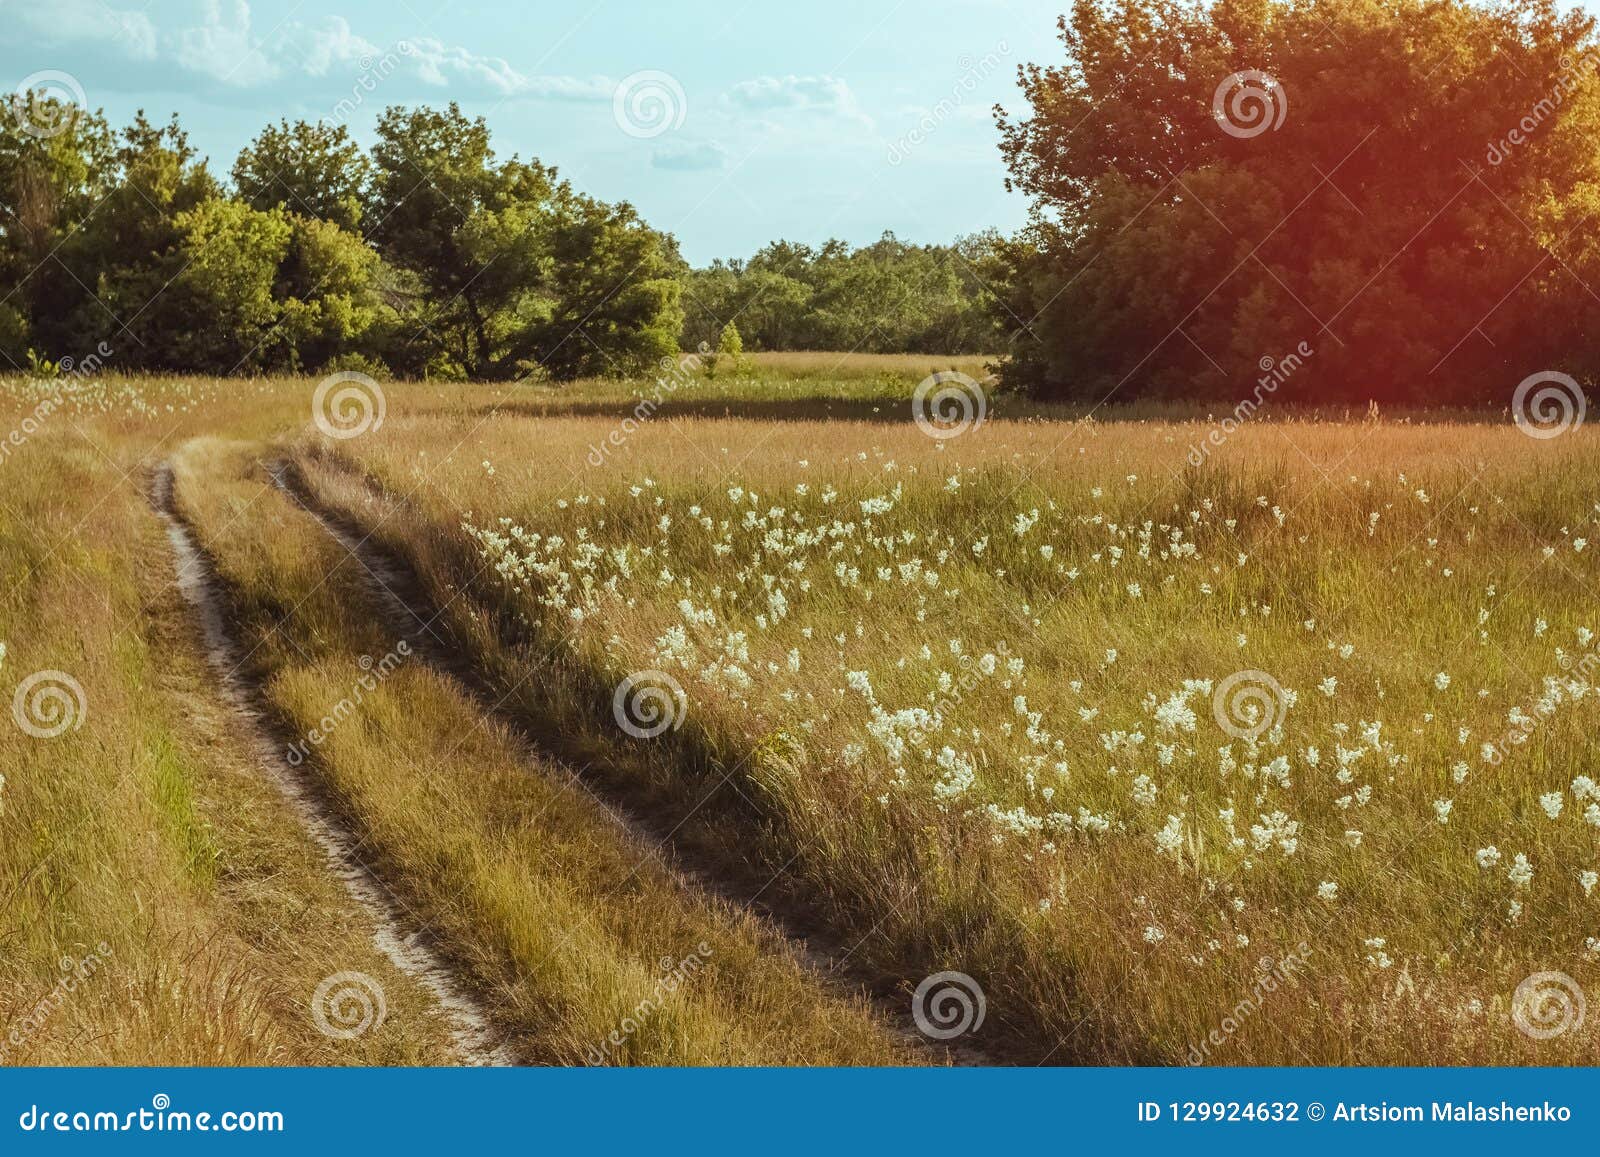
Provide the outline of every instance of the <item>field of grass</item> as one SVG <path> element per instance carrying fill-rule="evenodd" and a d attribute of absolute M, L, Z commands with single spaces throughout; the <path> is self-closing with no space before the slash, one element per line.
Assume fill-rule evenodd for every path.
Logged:
<path fill-rule="evenodd" d="M 1369 421 L 1268 413 L 1214 443 L 1209 416 L 1171 409 L 1064 415 L 992 398 L 983 424 L 936 438 L 912 422 L 912 388 L 935 369 L 981 376 L 983 359 L 772 356 L 658 383 L 581 383 L 567 390 L 384 384 L 384 421 L 347 438 L 312 420 L 312 382 L 107 382 L 74 394 L 1 464 L 0 553 L 7 575 L 0 691 L 45 668 L 68 672 L 83 687 L 83 725 L 49 740 L 1 726 L 0 883 L 8 892 L 0 1015 L 14 1024 L 54 984 L 58 957 L 104 938 L 116 962 L 48 1017 L 19 1060 L 261 1059 L 267 1063 L 431 1060 L 449 1045 L 366 935 L 333 919 L 341 897 L 229 728 L 169 575 L 145 492 L 159 463 L 175 463 L 179 512 L 216 568 L 251 682 L 278 734 L 308 734 L 409 628 L 420 648 L 305 755 L 304 771 L 521 1060 L 567 1063 L 895 1063 L 948 1060 L 943 1026 L 978 1059 L 1055 1063 L 1596 1063 L 1600 1033 L 1575 1012 L 1600 975 L 1600 743 L 1595 739 L 1600 603 L 1600 443 L 1588 428 L 1534 440 L 1497 415 Z M 347 1046 L 318 1035 L 305 1008 L 320 978 L 350 969 L 393 985 L 384 1027 Z M 206 951 L 203 1023 L 134 996 Z M 10 382 L 0 426 L 23 422 L 46 386 Z M 705 960 L 663 998 L 658 981 L 692 954 Z M 162 1015 L 142 1036 L 116 1027 Z"/>

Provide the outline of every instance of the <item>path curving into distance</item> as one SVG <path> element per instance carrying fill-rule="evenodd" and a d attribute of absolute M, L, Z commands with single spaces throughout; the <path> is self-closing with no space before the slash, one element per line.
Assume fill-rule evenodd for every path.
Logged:
<path fill-rule="evenodd" d="M 150 499 L 165 528 L 173 556 L 178 589 L 195 612 L 201 626 L 207 658 L 218 680 L 218 689 L 250 743 L 260 768 L 279 790 L 350 895 L 372 924 L 374 945 L 399 970 L 427 992 L 447 1024 L 455 1048 L 464 1064 L 476 1066 L 508 1066 L 520 1063 L 492 1026 L 485 1010 L 450 966 L 414 931 L 407 931 L 407 919 L 391 890 L 359 854 L 360 839 L 327 806 L 303 771 L 290 766 L 267 721 L 260 695 L 240 670 L 241 650 L 228 629 L 222 598 L 211 562 L 177 512 L 174 501 L 174 475 L 169 461 L 156 469 Z"/>

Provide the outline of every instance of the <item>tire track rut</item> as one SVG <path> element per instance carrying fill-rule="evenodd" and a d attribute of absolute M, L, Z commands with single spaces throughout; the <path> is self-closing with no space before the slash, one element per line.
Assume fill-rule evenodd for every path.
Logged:
<path fill-rule="evenodd" d="M 269 715 L 261 693 L 240 670 L 242 654 L 227 625 L 224 601 L 212 562 L 175 508 L 173 467 L 166 461 L 155 470 L 150 501 L 165 528 L 175 565 L 178 588 L 200 622 L 208 662 L 217 676 L 219 692 L 236 717 L 260 768 L 277 787 L 350 896 L 373 924 L 373 945 L 399 970 L 428 993 L 448 1026 L 452 1042 L 464 1065 L 507 1066 L 519 1063 L 468 986 L 419 933 L 405 929 L 409 921 L 388 885 L 359 854 L 360 840 L 325 801 L 314 783 L 302 772 L 290 766 L 268 720 Z"/>
<path fill-rule="evenodd" d="M 814 978 L 837 991 L 867 995 L 892 1032 L 937 1062 L 961 1065 L 993 1065 L 999 1062 L 969 1041 L 934 1042 L 917 1031 L 906 1000 L 892 1000 L 853 982 L 832 954 L 810 946 L 813 939 L 826 942 L 826 932 L 797 928 L 779 911 L 741 899 L 739 882 L 721 879 L 712 867 L 683 865 L 668 833 L 658 832 L 622 802 L 600 792 L 561 759 L 543 754 L 542 746 L 515 714 L 501 709 L 499 696 L 462 652 L 433 628 L 439 617 L 412 572 L 345 519 L 321 506 L 291 461 L 277 460 L 266 464 L 267 473 L 277 487 L 346 550 L 362 572 L 360 578 L 381 607 L 386 626 L 408 641 L 420 657 L 456 682 L 481 711 L 505 725 L 527 750 L 540 756 L 528 762 L 558 767 L 603 809 L 630 841 L 656 860 L 686 890 L 704 895 L 746 911 L 766 924 L 792 959 Z"/>

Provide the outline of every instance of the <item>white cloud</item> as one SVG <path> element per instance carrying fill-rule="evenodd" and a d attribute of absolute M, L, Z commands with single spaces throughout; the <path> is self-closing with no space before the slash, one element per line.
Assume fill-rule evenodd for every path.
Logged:
<path fill-rule="evenodd" d="M 45 42 L 96 42 L 116 45 L 129 57 L 140 60 L 155 59 L 157 52 L 157 31 L 144 11 L 113 8 L 97 0 L 53 0 L 49 4 L 36 0 L 21 0 L 17 3 L 0 3 L 0 11 Z"/>
<path fill-rule="evenodd" d="M 791 74 L 783 77 L 763 76 L 737 84 L 724 98 L 727 103 L 737 108 L 757 112 L 792 110 L 824 113 L 870 124 L 871 120 L 860 108 L 846 81 L 830 75 L 799 76 Z"/>
<path fill-rule="evenodd" d="M 389 55 L 399 62 L 398 72 L 423 85 L 466 98 L 540 98 L 564 100 L 609 100 L 615 83 L 605 78 L 524 74 L 503 57 L 482 54 L 429 37 L 389 46 L 378 45 L 359 34 L 344 17 L 328 16 L 312 24 L 289 19 L 263 32 L 256 29 L 248 0 L 202 0 L 186 22 L 158 29 L 142 11 L 117 11 L 96 0 L 23 0 L 15 14 L 34 34 L 53 42 L 99 43 L 131 59 L 165 62 L 187 73 L 237 89 L 257 88 L 293 75 L 347 81 Z M 0 0 L 0 10 L 11 15 L 11 0 Z"/>
<path fill-rule="evenodd" d="M 247 0 L 233 0 L 226 14 L 219 0 L 207 0 L 203 7 L 203 23 L 178 30 L 169 37 L 171 59 L 181 67 L 221 82 L 247 87 L 281 76 L 281 67 L 256 40 L 251 30 L 251 14 Z"/>
<path fill-rule="evenodd" d="M 686 172 L 719 170 L 725 166 L 728 151 L 715 141 L 671 142 L 655 150 L 651 158 L 651 166 L 661 170 Z"/>
<path fill-rule="evenodd" d="M 422 81 L 444 88 L 455 84 L 505 97 L 528 96 L 581 100 L 610 100 L 614 83 L 602 77 L 586 79 L 567 76 L 528 76 L 518 71 L 504 58 L 477 54 L 459 46 L 450 46 L 432 37 L 409 41 L 411 50 L 409 57 Z"/>

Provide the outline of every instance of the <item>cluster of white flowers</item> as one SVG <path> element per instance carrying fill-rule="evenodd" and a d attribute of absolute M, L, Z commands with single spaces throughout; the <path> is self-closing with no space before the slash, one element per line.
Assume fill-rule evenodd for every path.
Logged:
<path fill-rule="evenodd" d="M 1577 677 L 1547 677 L 1535 703 L 1496 712 L 1466 659 L 1420 663 L 1409 678 L 1421 717 L 1384 712 L 1390 688 L 1366 669 L 1367 651 L 1311 617 L 1274 615 L 1270 601 L 1241 600 L 1226 609 L 1238 647 L 1289 631 L 1317 657 L 1304 682 L 1321 693 L 1305 699 L 1275 681 L 1273 703 L 1247 702 L 1236 730 L 1221 729 L 1214 700 L 1232 669 L 1180 672 L 1137 686 L 1140 635 L 1104 640 L 1082 656 L 1033 649 L 1045 615 L 1080 597 L 1097 613 L 1148 616 L 1154 598 L 1213 598 L 1230 573 L 1256 565 L 1241 538 L 1248 516 L 1283 529 L 1291 516 L 1263 494 L 1245 512 L 1204 497 L 1170 523 L 1120 522 L 1101 507 L 1102 486 L 1078 504 L 1035 496 L 1011 509 L 979 510 L 960 472 L 939 478 L 931 497 L 901 480 L 886 488 L 869 480 L 854 495 L 811 481 L 776 496 L 739 484 L 689 503 L 646 477 L 618 495 L 565 498 L 535 532 L 510 519 L 463 527 L 498 576 L 578 647 L 597 623 L 617 673 L 649 666 L 678 674 L 692 699 L 710 699 L 753 740 L 779 733 L 808 736 L 812 764 L 847 771 L 876 806 L 928 807 L 944 822 L 979 825 L 987 841 L 1030 861 L 1108 838 L 1132 839 L 1168 871 L 1198 878 L 1229 918 L 1238 897 L 1221 879 L 1285 879 L 1327 904 L 1351 904 L 1362 870 L 1380 871 L 1401 840 L 1439 840 L 1441 872 L 1477 876 L 1512 921 L 1546 902 L 1534 872 L 1578 879 L 1585 897 L 1595 890 L 1598 869 L 1550 855 L 1545 839 L 1600 827 L 1600 785 L 1580 774 L 1567 789 L 1541 781 L 1536 796 L 1541 827 L 1487 825 L 1493 777 L 1472 778 L 1475 759 L 1496 764 L 1521 745 L 1486 738 L 1491 712 L 1509 721 L 1514 734 L 1600 694 Z M 1021 595 L 1002 615 L 973 612 L 969 588 L 982 582 L 985 591 L 1047 590 L 1044 607 Z M 1145 926 L 1149 946 L 1187 939 L 1170 919 Z M 1363 958 L 1380 971 L 1393 964 L 1384 938 L 1369 938 Z M 1501 596 L 1489 585 L 1475 625 L 1482 642 Z M 1250 938 L 1231 927 L 1200 942 L 1243 948 Z M 1374 538 L 1391 530 L 1373 510 L 1365 528 Z M 1553 629 L 1538 615 L 1530 633 L 1541 640 Z M 1036 911 L 1050 912 L 1060 893 L 1037 898 Z M 1007 624 L 976 639 L 973 623 Z M 1530 849 L 1503 857 L 1493 840 Z M 1441 540 L 1428 537 L 1425 553 L 1430 567 Z M 1580 647 L 1597 639 L 1587 627 L 1576 630 Z M 950 513 L 930 515 L 927 502 L 946 503 Z"/>

